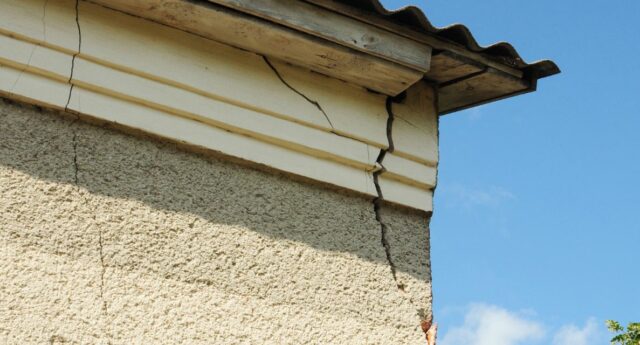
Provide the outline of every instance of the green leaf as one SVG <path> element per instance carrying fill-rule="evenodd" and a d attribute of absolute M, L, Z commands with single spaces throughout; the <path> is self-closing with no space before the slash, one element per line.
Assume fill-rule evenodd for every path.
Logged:
<path fill-rule="evenodd" d="M 628 323 L 626 330 L 621 326 L 619 322 L 612 320 L 607 320 L 606 323 L 607 328 L 612 332 L 617 334 L 611 339 L 611 345 L 640 345 L 640 323 Z"/>
<path fill-rule="evenodd" d="M 620 332 L 624 331 L 624 329 L 620 324 L 619 322 L 612 320 L 607 320 L 606 323 L 607 328 L 612 332 Z"/>

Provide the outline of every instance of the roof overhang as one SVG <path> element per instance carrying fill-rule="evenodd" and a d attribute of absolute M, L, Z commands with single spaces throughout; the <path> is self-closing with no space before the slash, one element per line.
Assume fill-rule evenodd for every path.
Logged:
<path fill-rule="evenodd" d="M 412 7 L 393 12 L 388 11 L 376 0 L 346 1 L 342 0 L 95 0 L 90 1 L 104 6 L 148 19 L 259 54 L 278 59 L 391 96 L 397 96 L 419 80 L 425 79 L 437 85 L 439 91 L 438 106 L 441 115 L 535 90 L 538 79 L 559 73 L 558 67 L 551 60 L 530 64 L 525 63 L 510 44 L 500 43 L 487 47 L 480 47 L 465 26 L 457 25 L 440 29 L 433 27 L 419 9 Z"/>

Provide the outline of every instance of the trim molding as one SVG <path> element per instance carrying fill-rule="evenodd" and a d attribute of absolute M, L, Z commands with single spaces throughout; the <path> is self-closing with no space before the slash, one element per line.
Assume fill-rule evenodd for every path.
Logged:
<path fill-rule="evenodd" d="M 376 197 L 377 193 L 372 174 L 382 169 L 376 162 L 379 150 L 388 148 L 386 97 L 347 83 L 277 61 L 267 64 L 261 56 L 83 1 L 79 5 L 78 21 L 82 38 L 79 52 L 74 0 L 0 0 L 0 93 L 11 98 L 18 98 L 50 107 L 75 112 L 243 159 Z M 431 212 L 433 191 L 436 181 L 437 151 L 437 117 L 431 89 L 427 87 L 411 88 L 404 102 L 393 104 L 393 112 L 399 119 L 393 129 L 395 152 L 387 155 L 379 180 L 386 201 Z"/>

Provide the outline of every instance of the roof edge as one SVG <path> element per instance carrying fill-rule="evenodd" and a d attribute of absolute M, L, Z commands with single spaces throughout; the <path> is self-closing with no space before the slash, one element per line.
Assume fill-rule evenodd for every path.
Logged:
<path fill-rule="evenodd" d="M 378 0 L 304 0 L 321 6 L 333 3 L 351 7 L 374 14 L 395 25 L 403 27 L 419 34 L 425 34 L 447 42 L 455 44 L 471 52 L 477 53 L 490 60 L 522 71 L 525 75 L 539 79 L 551 76 L 561 72 L 556 63 L 550 60 L 544 60 L 531 63 L 527 63 L 521 56 L 513 45 L 507 42 L 498 42 L 488 46 L 483 46 L 479 44 L 468 27 L 462 24 L 455 24 L 444 27 L 438 27 L 434 26 L 423 11 L 415 6 L 408 6 L 393 10 L 389 10 Z"/>

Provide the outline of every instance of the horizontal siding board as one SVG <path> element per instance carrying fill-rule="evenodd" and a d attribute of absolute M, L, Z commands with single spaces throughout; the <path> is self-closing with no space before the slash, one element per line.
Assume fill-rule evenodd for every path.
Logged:
<path fill-rule="evenodd" d="M 161 25 L 140 19 L 89 3 L 80 3 L 80 23 L 83 33 L 82 56 L 116 66 L 125 70 L 129 73 L 148 76 L 202 93 L 210 97 L 286 118 L 320 128 L 331 129 L 321 112 L 283 84 L 260 56 Z"/>
<path fill-rule="evenodd" d="M 284 148 L 238 134 L 233 133 L 211 126 L 204 125 L 190 119 L 180 118 L 167 113 L 84 89 L 80 87 L 75 87 L 72 93 L 69 109 L 84 114 L 89 114 L 104 120 L 112 122 L 184 143 L 220 152 L 245 160 L 265 165 L 280 170 L 286 171 L 316 180 L 336 185 L 369 195 L 375 195 L 375 188 L 369 173 L 359 169 Z"/>
<path fill-rule="evenodd" d="M 68 52 L 76 52 L 78 45 L 78 33 L 75 18 L 75 13 L 68 8 L 74 8 L 76 0 L 2 0 L 0 3 L 0 33 L 16 35 L 25 37 L 36 42 L 42 42 Z"/>
<path fill-rule="evenodd" d="M 72 56 L 40 45 L 6 36 L 0 33 L 0 63 L 22 70 L 37 71 L 38 74 L 62 81 L 68 81 L 71 71 L 71 64 Z"/>
<path fill-rule="evenodd" d="M 0 95 L 54 108 L 69 110 L 177 141 L 200 147 L 372 196 L 377 196 L 372 174 L 378 167 L 376 160 L 381 149 L 387 148 L 387 120 L 386 97 L 340 81 L 276 61 L 269 66 L 261 57 L 210 41 L 109 10 L 81 3 L 82 50 L 78 53 L 23 34 L 27 32 L 13 34 L 6 29 L 12 25 L 0 22 Z M 383 163 L 386 170 L 379 176 L 385 200 L 430 211 L 431 189 L 435 182 L 435 164 L 426 161 L 428 156 L 406 154 L 431 149 L 424 136 L 434 134 L 428 104 L 394 103 L 395 115 L 426 126 L 430 131 L 403 128 L 401 119 L 394 121 L 394 140 L 397 151 L 388 154 Z M 109 20 L 122 15 L 128 20 L 143 22 L 112 31 L 97 33 Z M 428 93 L 428 85 L 411 88 L 408 95 L 412 99 L 421 92 Z M 126 35 L 128 31 L 148 24 L 151 28 Z M 163 30 L 174 30 L 168 42 Z M 127 49 L 139 43 L 140 49 Z M 228 92 L 223 97 L 213 92 Z M 188 44 L 175 46 L 177 41 Z"/>
<path fill-rule="evenodd" d="M 203 1 L 165 0 L 90 0 L 94 2 L 121 11 L 145 17 L 160 23 L 183 30 L 236 47 L 271 57 L 278 58 L 332 77 L 350 82 L 389 95 L 396 95 L 421 78 L 424 73 L 404 66 L 353 50 L 319 38 L 287 28 L 283 26 Z"/>
<path fill-rule="evenodd" d="M 408 185 L 394 179 L 386 178 L 382 176 L 378 179 L 378 183 L 382 191 L 384 200 L 394 203 L 407 206 L 429 212 L 433 210 L 433 190 L 426 190 Z"/>
<path fill-rule="evenodd" d="M 99 60 L 116 65 L 130 73 L 143 75 L 198 92 L 210 97 L 250 109 L 328 131 L 333 130 L 322 112 L 314 105 L 289 88 L 279 79 L 277 75 L 260 56 L 246 52 L 154 23 L 111 11 L 100 6 L 86 4 L 80 7 L 82 13 L 80 21 L 83 32 L 82 56 Z M 315 93 L 324 94 L 330 89 L 330 98 L 351 103 L 348 108 L 341 104 L 338 108 L 342 114 L 335 113 L 331 116 L 339 117 L 352 112 L 354 107 L 359 107 L 369 113 L 371 108 L 371 97 L 366 90 L 296 68 L 288 68 L 282 77 L 285 81 L 301 79 L 306 86 L 304 93 L 313 100 Z M 370 118 L 367 126 L 357 127 L 342 131 L 352 137 L 380 146 L 386 145 L 379 140 L 378 134 L 385 131 L 385 121 L 375 116 Z M 384 106 L 380 100 L 378 113 L 383 112 Z M 379 126 L 376 132 L 367 131 L 372 126 Z M 153 64 L 149 62 L 149 54 L 154 56 Z"/>
<path fill-rule="evenodd" d="M 386 96 L 370 92 L 351 92 L 350 86 L 333 79 L 313 73 L 301 73 L 299 68 L 283 63 L 274 62 L 273 65 L 290 85 L 310 99 L 318 103 L 328 118 L 332 131 L 371 144 L 380 148 L 388 148 L 386 129 L 388 116 L 386 109 Z"/>
<path fill-rule="evenodd" d="M 94 89 L 119 98 L 126 99 L 157 109 L 193 119 L 224 129 L 302 152 L 366 169 L 374 169 L 376 156 L 371 154 L 371 146 L 365 143 L 281 119 L 229 104 L 165 84 L 112 69 L 81 58 L 76 58 L 73 83 L 89 89 Z"/>
<path fill-rule="evenodd" d="M 64 108 L 68 98 L 70 88 L 69 84 L 35 74 L 24 70 L 20 70 L 4 65 L 0 64 L 0 94 L 13 98 L 27 101 L 32 103 L 59 109 Z"/>
<path fill-rule="evenodd" d="M 413 186 L 424 189 L 432 189 L 436 184 L 436 178 L 437 170 L 435 166 L 430 166 L 408 159 L 396 155 L 391 153 L 387 153 L 384 158 L 383 164 L 385 171 L 380 175 L 386 178 L 394 179 Z"/>

